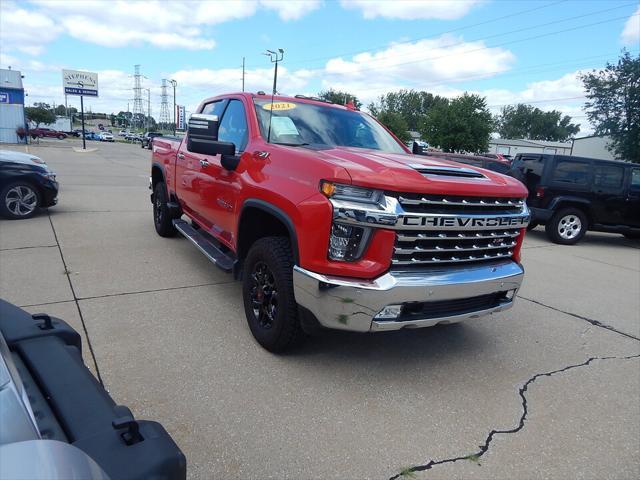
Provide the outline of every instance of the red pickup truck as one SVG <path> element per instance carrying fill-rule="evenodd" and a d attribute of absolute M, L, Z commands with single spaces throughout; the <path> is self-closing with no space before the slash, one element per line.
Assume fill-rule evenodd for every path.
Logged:
<path fill-rule="evenodd" d="M 206 99 L 189 120 L 185 138 L 157 137 L 153 143 L 151 183 L 155 229 L 161 237 L 181 233 L 196 245 L 212 262 L 242 279 L 244 307 L 249 326 L 256 340 L 269 351 L 281 351 L 293 345 L 300 336 L 318 326 L 364 332 L 417 328 L 475 318 L 511 307 L 524 275 L 520 262 L 520 251 L 530 215 L 525 202 L 527 191 L 520 182 L 504 175 L 432 157 L 413 155 L 399 140 L 368 114 L 305 96 L 288 97 L 240 93 Z"/>

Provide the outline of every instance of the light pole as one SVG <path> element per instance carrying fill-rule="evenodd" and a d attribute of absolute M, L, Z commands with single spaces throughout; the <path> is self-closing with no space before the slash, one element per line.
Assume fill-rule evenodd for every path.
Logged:
<path fill-rule="evenodd" d="M 145 121 L 147 133 L 149 131 L 151 119 L 151 115 L 150 96 L 150 88 L 145 88 L 142 90 L 146 90 L 148 94 L 148 107 L 147 111 L 148 115 L 146 121 Z"/>
<path fill-rule="evenodd" d="M 173 88 L 173 134 L 175 137 L 176 129 L 176 91 L 177 81 L 171 78 L 170 82 Z"/>
<path fill-rule="evenodd" d="M 275 63 L 273 90 L 272 95 L 276 94 L 277 81 L 278 63 L 283 60 L 284 50 L 279 48 L 277 52 L 272 51 L 268 49 L 264 55 L 269 56 L 272 63 Z"/>

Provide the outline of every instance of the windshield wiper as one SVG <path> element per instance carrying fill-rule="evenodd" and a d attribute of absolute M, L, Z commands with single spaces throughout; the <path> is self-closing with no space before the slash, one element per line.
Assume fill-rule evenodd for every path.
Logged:
<path fill-rule="evenodd" d="M 279 142 L 270 142 L 273 144 L 288 146 L 296 147 L 303 146 L 308 146 L 312 144 L 308 143 L 299 143 Z"/>

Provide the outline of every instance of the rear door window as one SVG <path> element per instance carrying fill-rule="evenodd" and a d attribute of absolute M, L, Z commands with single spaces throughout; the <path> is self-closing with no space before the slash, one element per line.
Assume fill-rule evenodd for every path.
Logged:
<path fill-rule="evenodd" d="M 630 188 L 635 192 L 640 192 L 640 168 L 633 168 L 631 172 L 631 181 Z"/>
<path fill-rule="evenodd" d="M 566 159 L 559 159 L 552 176 L 552 180 L 557 183 L 586 186 L 589 182 L 590 163 Z"/>
<path fill-rule="evenodd" d="M 621 188 L 623 184 L 624 174 L 624 170 L 621 166 L 605 165 L 600 165 L 596 164 L 594 168 L 594 187 L 612 190 L 616 190 Z"/>

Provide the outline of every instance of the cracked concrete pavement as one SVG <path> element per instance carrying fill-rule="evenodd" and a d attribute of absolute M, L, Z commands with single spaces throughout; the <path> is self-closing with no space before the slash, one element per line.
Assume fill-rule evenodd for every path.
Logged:
<path fill-rule="evenodd" d="M 0 221 L 0 296 L 32 312 L 44 311 L 68 320 L 83 335 L 85 361 L 118 402 L 129 405 L 137 417 L 161 421 L 187 455 L 189 478 L 393 478 L 401 474 L 423 478 L 640 478 L 640 358 L 640 245 L 615 235 L 589 234 L 579 246 L 567 247 L 550 244 L 539 228 L 528 235 L 522 257 L 527 273 L 516 307 L 502 314 L 459 325 L 373 335 L 325 332 L 292 354 L 276 357 L 257 347 L 245 323 L 239 285 L 207 262 L 186 240 L 158 238 L 153 229 L 147 188 L 150 152 L 133 145 L 100 144 L 97 153 L 74 154 L 68 142 L 45 142 L 31 149 L 57 171 L 61 184 L 60 204 L 34 219 L 18 222 Z"/>

